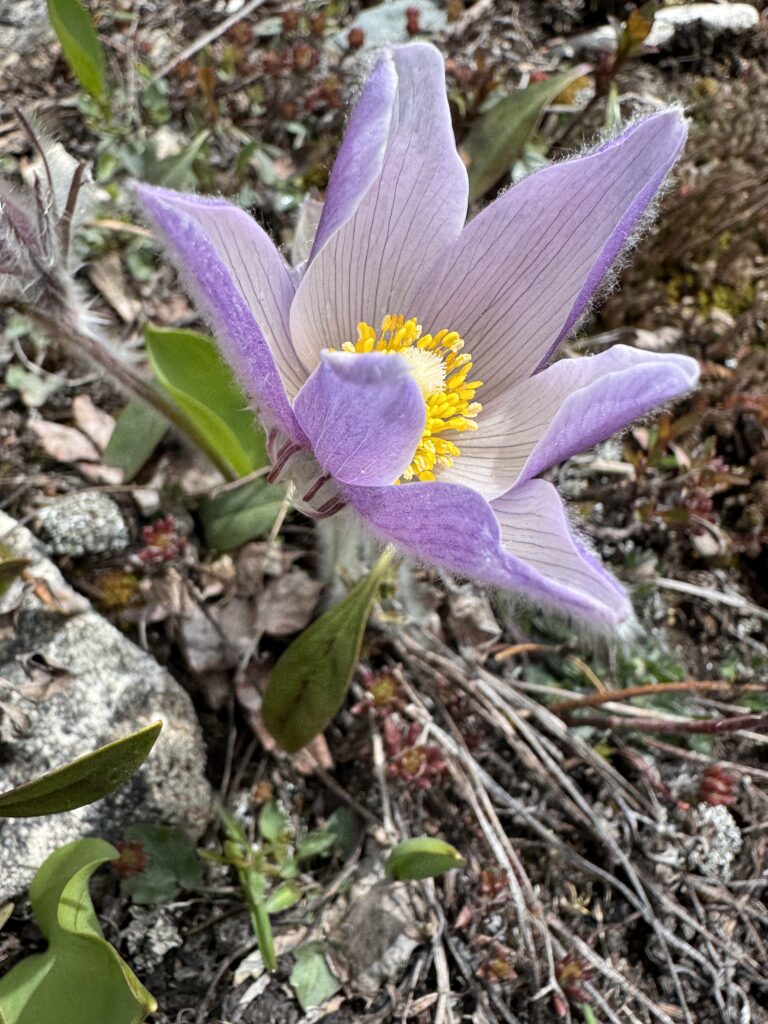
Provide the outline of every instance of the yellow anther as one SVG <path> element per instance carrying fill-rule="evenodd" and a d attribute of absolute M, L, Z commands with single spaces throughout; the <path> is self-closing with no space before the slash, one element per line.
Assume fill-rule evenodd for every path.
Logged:
<path fill-rule="evenodd" d="M 383 318 L 379 334 L 366 322 L 359 323 L 356 342 L 343 342 L 341 349 L 348 353 L 397 352 L 407 360 L 411 373 L 421 389 L 426 406 L 425 428 L 411 462 L 398 483 L 417 479 L 423 482 L 435 481 L 435 469 L 449 468 L 460 454 L 459 446 L 441 435 L 447 432 L 459 433 L 477 429 L 476 418 L 482 406 L 474 400 L 476 392 L 483 384 L 479 381 L 466 381 L 472 370 L 471 355 L 462 352 L 464 341 L 457 331 L 441 330 L 433 334 L 422 334 L 422 326 L 413 318 L 407 320 L 401 315 L 389 314 Z"/>

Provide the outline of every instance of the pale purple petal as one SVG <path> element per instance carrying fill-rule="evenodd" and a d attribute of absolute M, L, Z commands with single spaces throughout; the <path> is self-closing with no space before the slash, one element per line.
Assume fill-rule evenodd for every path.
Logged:
<path fill-rule="evenodd" d="M 392 59 L 398 79 L 383 167 L 355 206 L 362 179 L 343 166 L 341 178 L 348 186 L 333 215 L 336 222 L 354 205 L 354 212 L 330 235 L 324 234 L 322 245 L 307 268 L 290 312 L 293 342 L 306 369 L 311 372 L 318 363 L 321 349 L 354 340 L 361 320 L 377 326 L 387 313 L 420 316 L 412 302 L 421 282 L 433 273 L 436 262 L 442 263 L 461 230 L 467 207 L 467 173 L 456 151 L 445 88 L 443 59 L 434 46 L 418 43 L 393 49 Z"/>
<path fill-rule="evenodd" d="M 330 175 L 323 208 L 311 252 L 310 261 L 314 258 L 328 238 L 353 214 L 358 204 L 380 173 L 386 152 L 394 109 L 398 77 L 391 53 L 385 53 L 379 59 L 365 85 L 352 113 Z"/>
<path fill-rule="evenodd" d="M 425 402 L 405 360 L 398 355 L 381 353 L 358 354 L 323 352 L 321 362 L 297 396 L 294 407 L 298 421 L 309 439 L 316 457 L 321 466 L 338 480 L 354 484 L 392 484 L 410 464 L 424 429 L 426 417 Z"/>
<path fill-rule="evenodd" d="M 196 221 L 204 234 L 217 251 L 227 270 L 235 282 L 269 344 L 290 398 L 292 399 L 306 379 L 292 346 L 289 329 L 290 308 L 296 290 L 288 265 L 265 231 L 242 209 L 226 201 L 142 186 L 140 193 L 151 193 L 157 201 L 180 211 Z"/>
<path fill-rule="evenodd" d="M 475 361 L 475 376 L 486 382 L 482 397 L 487 402 L 528 376 L 544 363 L 581 313 L 624 245 L 677 157 L 685 139 L 686 125 L 680 113 L 674 110 L 649 117 L 627 130 L 622 136 L 589 155 L 549 166 L 518 183 L 473 219 L 454 246 L 448 270 L 438 286 L 425 290 L 414 314 L 429 331 L 445 328 L 460 332 Z"/>
<path fill-rule="evenodd" d="M 200 313 L 209 323 L 220 349 L 247 393 L 257 405 L 260 413 L 268 426 L 275 426 L 299 445 L 306 444 L 306 439 L 295 418 L 273 356 L 260 327 L 248 306 L 227 265 L 199 222 L 176 204 L 169 202 L 154 189 L 139 185 L 136 190 L 145 212 L 163 241 Z"/>
<path fill-rule="evenodd" d="M 632 616 L 631 604 L 625 590 L 596 557 L 586 550 L 572 531 L 562 501 L 553 485 L 547 481 L 535 479 L 521 484 L 505 495 L 490 503 L 500 523 L 502 546 L 512 555 L 522 560 L 545 579 L 554 581 L 574 594 L 593 602 L 603 610 L 602 621 L 620 623 Z"/>
<path fill-rule="evenodd" d="M 440 479 L 470 485 L 490 500 L 508 491 L 515 483 L 531 478 L 551 466 L 612 436 L 636 419 L 696 386 L 700 367 L 694 359 L 681 355 L 663 355 L 618 345 L 596 356 L 560 360 L 491 402 L 478 417 L 478 430 L 460 437 L 461 453 L 450 470 L 445 470 Z"/>
<path fill-rule="evenodd" d="M 532 604 L 587 620 L 595 627 L 616 627 L 631 617 L 631 606 L 622 588 L 575 540 L 554 487 L 539 480 L 527 483 L 497 504 L 503 527 L 493 508 L 478 494 L 465 486 L 443 483 L 415 483 L 386 487 L 341 486 L 342 494 L 376 536 L 392 542 L 414 558 L 442 567 L 450 572 L 518 593 Z"/>

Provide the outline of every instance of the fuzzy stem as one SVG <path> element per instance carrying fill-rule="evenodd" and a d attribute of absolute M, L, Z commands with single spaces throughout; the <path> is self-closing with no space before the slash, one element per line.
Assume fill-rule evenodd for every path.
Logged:
<path fill-rule="evenodd" d="M 229 482 L 238 480 L 238 475 L 201 432 L 193 420 L 159 388 L 145 378 L 113 351 L 109 345 L 63 318 L 61 322 L 55 322 L 46 312 L 18 303 L 15 308 L 45 331 L 54 341 L 63 343 L 75 354 L 86 358 L 104 370 L 129 392 L 156 410 L 200 449 Z"/>

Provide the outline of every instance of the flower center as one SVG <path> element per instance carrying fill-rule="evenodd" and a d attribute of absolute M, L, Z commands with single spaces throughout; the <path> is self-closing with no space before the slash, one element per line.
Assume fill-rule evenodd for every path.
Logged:
<path fill-rule="evenodd" d="M 472 368 L 471 355 L 461 352 L 464 343 L 458 333 L 442 330 L 434 334 L 422 334 L 422 327 L 415 320 L 396 315 L 389 315 L 383 318 L 379 335 L 368 323 L 359 323 L 357 341 L 342 344 L 342 350 L 351 353 L 383 352 L 396 353 L 405 358 L 425 400 L 426 408 L 425 428 L 410 464 L 397 483 L 414 480 L 435 481 L 435 472 L 442 467 L 449 468 L 460 454 L 458 444 L 443 435 L 478 429 L 474 420 L 483 407 L 473 399 L 482 382 L 467 380 Z"/>

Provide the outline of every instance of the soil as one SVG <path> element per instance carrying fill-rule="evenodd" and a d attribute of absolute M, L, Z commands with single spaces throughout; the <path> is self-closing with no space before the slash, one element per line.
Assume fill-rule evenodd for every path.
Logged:
<path fill-rule="evenodd" d="M 569 352 L 596 352 L 615 341 L 694 355 L 703 365 L 700 391 L 552 474 L 602 559 L 633 589 L 640 630 L 618 641 L 591 638 L 457 583 L 415 569 L 413 593 L 390 597 L 372 617 L 349 701 L 310 755 L 290 757 L 271 747 L 259 719 L 260 690 L 291 632 L 268 634 L 242 663 L 247 628 L 233 626 L 219 665 L 195 671 L 177 597 L 184 590 L 209 617 L 241 597 L 238 582 L 268 550 L 264 539 L 224 555 L 206 546 L 197 495 L 222 482 L 202 457 L 170 433 L 130 485 L 112 485 L 46 453 L 29 424 L 33 418 L 72 425 L 74 397 L 87 394 L 97 409 L 116 416 L 126 399 L 110 381 L 5 313 L 0 345 L 5 367 L 20 366 L 39 380 L 63 379 L 38 406 L 16 386 L 0 387 L 0 508 L 26 521 L 46 498 L 96 486 L 117 498 L 132 534 L 131 556 L 60 557 L 65 576 L 190 689 L 209 749 L 209 774 L 224 803 L 252 825 L 268 798 L 278 798 L 298 835 L 323 826 L 339 807 L 350 810 L 360 833 L 350 849 L 311 865 L 304 902 L 274 919 L 285 944 L 275 975 L 235 981 L 235 972 L 256 943 L 234 874 L 212 867 L 204 887 L 148 911 L 135 935 L 135 907 L 112 871 L 93 890 L 105 932 L 159 1002 L 155 1023 L 418 1021 L 768 1021 L 766 871 L 768 664 L 768 417 L 767 168 L 768 27 L 749 34 L 716 36 L 691 27 L 666 50 L 630 59 L 615 79 L 625 119 L 658 101 L 683 103 L 692 116 L 691 143 L 649 231 L 597 311 L 568 344 Z M 0 170 L 23 173 L 32 154 L 9 106 L 18 104 L 49 126 L 73 156 L 100 164 L 105 182 L 82 244 L 89 263 L 113 255 L 113 290 L 82 281 L 94 311 L 139 358 L 142 325 L 199 326 L 174 277 L 142 235 L 103 226 L 118 216 L 132 219 L 128 189 L 135 146 L 163 129 L 172 150 L 206 128 L 211 134 L 184 187 L 236 196 L 283 245 L 291 245 L 301 199 L 321 193 L 362 68 L 327 41 L 348 30 L 360 3 L 304 8 L 271 0 L 160 76 L 164 86 L 138 104 L 137 63 L 157 73 L 226 19 L 225 4 L 90 3 L 115 84 L 114 124 L 132 124 L 131 133 L 108 127 L 52 49 L 31 32 L 23 59 L 0 58 Z M 563 0 L 450 2 L 448 27 L 432 39 L 444 52 L 459 144 L 494 92 L 566 63 L 570 40 L 632 10 L 632 4 Z M 359 956 L 383 967 L 377 992 L 361 992 L 351 970 L 323 1014 L 302 1012 L 291 987 L 292 949 L 308 939 L 327 941 L 328 956 L 357 963 L 333 938 L 333 920 L 353 878 L 378 877 L 388 846 L 404 836 L 426 834 L 454 842 L 467 863 L 459 872 L 412 887 L 415 948 L 403 962 L 390 962 L 371 936 L 361 934 Z M 601 99 L 546 114 L 540 135 L 558 155 L 587 143 L 604 128 L 605 104 Z M 322 572 L 323 552 L 304 519 L 287 517 L 276 576 Z M 0 970 L 42 947 L 23 897 L 0 934 Z M 158 508 L 147 509 L 142 492 L 153 492 L 181 542 L 168 559 L 141 558 Z M 155 957 L 151 937 L 160 919 L 172 921 L 179 943 Z M 213 820 L 202 845 L 221 852 L 222 827 Z M 694 717 L 722 723 L 709 733 L 687 729 Z M 601 692 L 646 689 L 602 703 Z M 735 729 L 727 721 L 748 714 L 755 720 Z M 273 34 L 260 34 L 269 19 L 281 19 Z"/>

